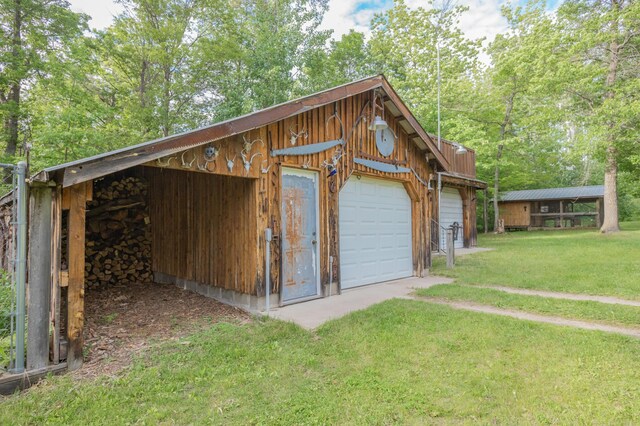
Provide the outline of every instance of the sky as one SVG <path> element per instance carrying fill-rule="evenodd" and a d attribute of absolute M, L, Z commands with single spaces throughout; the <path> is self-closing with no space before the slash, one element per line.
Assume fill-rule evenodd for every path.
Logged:
<path fill-rule="evenodd" d="M 332 29 L 334 38 L 338 39 L 352 29 L 369 34 L 369 23 L 374 14 L 391 8 L 394 0 L 329 0 L 329 8 L 322 24 L 322 29 Z M 503 32 L 506 28 L 506 20 L 500 15 L 500 8 L 507 2 L 503 0 L 458 0 L 456 4 L 470 7 L 469 11 L 462 17 L 460 24 L 462 29 L 468 38 L 475 39 L 485 37 L 488 43 L 493 40 L 496 34 Z M 99 29 L 107 27 L 112 21 L 114 16 L 122 10 L 121 6 L 115 4 L 114 0 L 70 0 L 73 11 L 86 13 L 92 17 L 90 24 L 92 28 Z M 428 6 L 428 0 L 405 0 L 409 6 Z M 548 0 L 551 7 L 555 8 L 560 0 Z M 516 4 L 518 0 L 513 0 Z"/>

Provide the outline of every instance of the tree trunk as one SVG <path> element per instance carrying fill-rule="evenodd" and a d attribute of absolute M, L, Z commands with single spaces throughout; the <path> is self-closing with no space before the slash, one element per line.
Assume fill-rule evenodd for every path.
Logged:
<path fill-rule="evenodd" d="M 621 229 L 619 228 L 618 209 L 617 184 L 617 151 L 611 140 L 606 152 L 606 162 L 604 182 L 604 219 L 600 231 L 603 233 L 617 232 Z"/>
<path fill-rule="evenodd" d="M 501 156 L 502 156 L 503 144 L 498 144 L 498 151 L 496 157 L 496 164 L 494 174 L 494 192 L 493 196 L 494 218 L 494 231 L 498 230 L 499 224 L 499 208 L 498 204 L 499 184 L 499 164 Z"/>
<path fill-rule="evenodd" d="M 604 217 L 602 226 L 599 230 L 603 233 L 619 232 L 618 204 L 617 189 L 617 149 L 615 144 L 614 123 L 610 122 L 608 126 L 605 172 L 604 181 Z M 606 85 L 608 90 L 605 96 L 608 100 L 614 98 L 615 94 L 613 87 L 616 81 L 619 58 L 620 46 L 615 38 L 610 44 L 609 49 L 611 53 L 608 72 L 606 81 Z"/>
<path fill-rule="evenodd" d="M 494 174 L 494 193 L 493 197 L 494 217 L 494 231 L 497 231 L 499 227 L 499 208 L 498 204 L 499 188 L 499 166 L 506 136 L 507 127 L 510 123 L 510 117 L 513 109 L 515 96 L 517 92 L 517 84 L 515 77 L 511 79 L 515 86 L 506 101 L 505 113 L 503 121 L 500 125 L 500 144 L 498 145 L 498 149 L 496 157 L 496 164 Z"/>

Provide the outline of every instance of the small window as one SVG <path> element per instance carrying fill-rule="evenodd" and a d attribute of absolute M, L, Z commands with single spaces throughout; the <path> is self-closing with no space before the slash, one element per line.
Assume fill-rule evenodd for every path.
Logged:
<path fill-rule="evenodd" d="M 526 213 L 527 209 L 527 206 L 524 206 L 524 210 Z"/>

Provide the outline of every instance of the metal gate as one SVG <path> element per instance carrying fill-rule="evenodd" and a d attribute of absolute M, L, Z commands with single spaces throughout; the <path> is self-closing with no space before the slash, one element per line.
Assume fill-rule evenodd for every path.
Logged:
<path fill-rule="evenodd" d="M 0 199 L 0 369 L 7 369 L 15 373 L 20 373 L 24 371 L 25 361 L 25 298 L 27 217 L 26 210 L 27 206 L 26 177 L 26 163 L 21 162 L 17 165 L 0 164 L 0 168 L 8 171 L 11 175 L 11 183 L 2 187 L 2 192 L 7 194 Z"/>

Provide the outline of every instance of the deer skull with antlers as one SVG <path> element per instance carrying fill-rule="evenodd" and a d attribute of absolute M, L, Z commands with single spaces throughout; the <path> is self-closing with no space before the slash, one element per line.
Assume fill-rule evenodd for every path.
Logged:
<path fill-rule="evenodd" d="M 256 156 L 262 156 L 262 154 L 261 153 L 257 153 L 253 154 L 250 158 L 242 152 L 241 151 L 241 155 L 245 171 L 245 176 L 248 175 L 252 162 Z"/>
<path fill-rule="evenodd" d="M 264 147 L 264 141 L 261 140 L 263 139 L 258 138 L 252 141 L 247 140 L 244 135 L 242 136 L 243 140 L 243 147 L 242 152 L 248 154 L 252 148 L 252 147 L 256 142 L 260 142 Z"/>
<path fill-rule="evenodd" d="M 230 160 L 226 154 L 225 153 L 225 158 L 227 162 L 227 167 L 229 171 L 230 172 L 234 171 L 233 170 L 235 160 L 237 156 L 237 154 L 231 159 Z"/>
<path fill-rule="evenodd" d="M 291 127 L 289 128 L 290 134 L 290 141 L 291 145 L 295 145 L 300 137 L 305 137 L 303 138 L 308 139 L 308 132 L 307 130 L 303 128 L 302 131 L 301 131 L 297 133 L 293 131 Z"/>
<path fill-rule="evenodd" d="M 342 156 L 343 156 L 344 152 L 341 147 L 337 148 L 330 161 L 324 160 L 321 166 L 327 169 L 329 173 L 329 178 L 337 173 L 337 165 Z"/>

